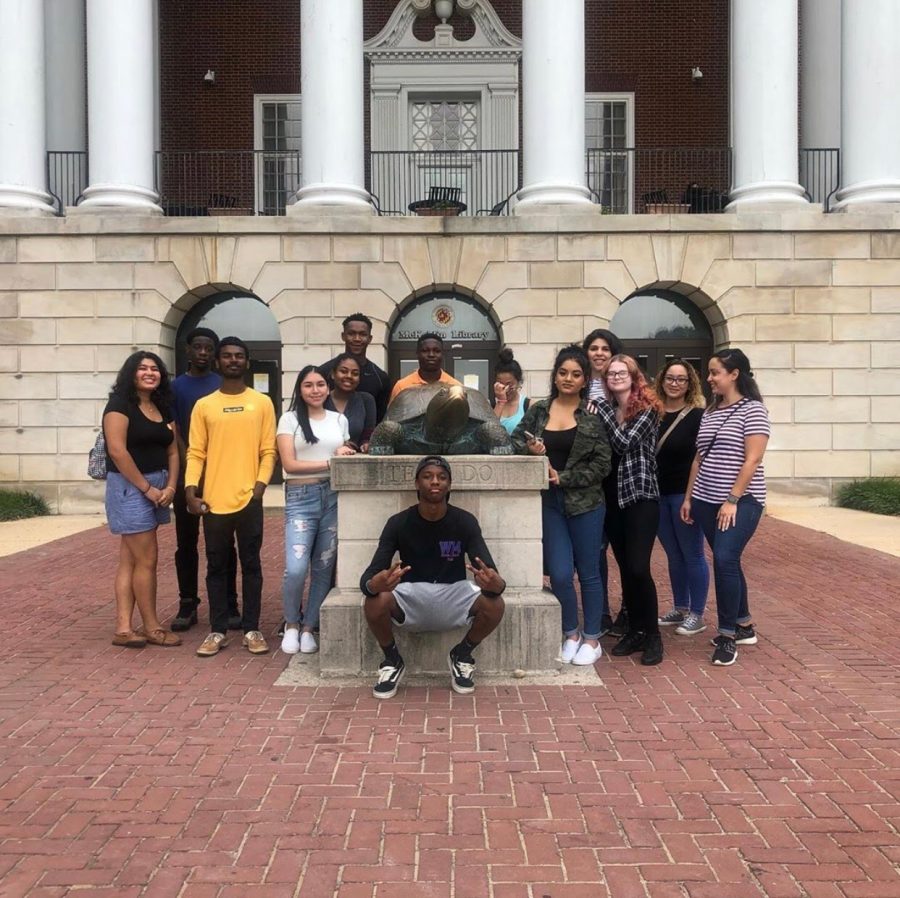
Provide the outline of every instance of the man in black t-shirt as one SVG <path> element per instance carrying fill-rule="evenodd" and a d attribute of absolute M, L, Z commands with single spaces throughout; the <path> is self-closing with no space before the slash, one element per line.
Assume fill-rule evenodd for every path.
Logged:
<path fill-rule="evenodd" d="M 504 611 L 502 596 L 507 584 L 497 572 L 474 515 L 448 504 L 452 476 L 449 463 L 440 456 L 425 456 L 417 466 L 415 476 L 418 503 L 391 517 L 384 527 L 373 559 L 361 578 L 361 588 L 366 597 L 364 609 L 369 627 L 385 654 L 373 692 L 376 699 L 392 698 L 406 669 L 393 637 L 394 625 L 412 632 L 440 632 L 468 625 L 466 637 L 449 652 L 451 687 L 460 695 L 475 691 L 473 649 L 499 625 Z M 473 574 L 474 582 L 466 580 L 466 568 Z"/>
<path fill-rule="evenodd" d="M 360 379 L 358 390 L 372 395 L 375 401 L 376 411 L 376 423 L 384 418 L 392 386 L 388 374 L 366 357 L 366 352 L 372 340 L 372 320 L 362 313 L 354 313 L 342 321 L 342 336 L 345 346 L 345 350 L 357 359 L 360 369 Z M 319 373 L 330 382 L 337 356 L 319 367 Z"/>

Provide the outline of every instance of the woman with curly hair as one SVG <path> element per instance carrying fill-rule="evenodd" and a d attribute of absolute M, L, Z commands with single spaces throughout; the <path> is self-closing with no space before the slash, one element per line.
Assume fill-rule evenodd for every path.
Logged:
<path fill-rule="evenodd" d="M 659 524 L 659 495 L 655 452 L 661 404 L 648 385 L 635 360 L 627 355 L 617 354 L 610 359 L 604 372 L 608 399 L 598 398 L 591 404 L 603 422 L 613 453 L 613 470 L 605 483 L 607 503 L 606 529 L 620 572 L 628 628 L 612 650 L 613 655 L 621 656 L 640 651 L 642 665 L 658 665 L 663 659 L 663 648 L 659 630 L 657 593 L 650 567 L 651 555 Z"/>
<path fill-rule="evenodd" d="M 659 618 L 660 626 L 676 626 L 676 633 L 691 636 L 707 629 L 703 620 L 709 584 L 709 569 L 704 555 L 703 534 L 699 524 L 683 522 L 680 514 L 696 449 L 696 438 L 701 423 L 704 400 L 697 372 L 689 362 L 679 358 L 670 358 L 656 376 L 655 390 L 663 405 L 663 415 L 656 447 L 660 501 L 659 540 L 666 554 L 673 597 L 673 609 Z"/>
<path fill-rule="evenodd" d="M 128 358 L 119 372 L 103 414 L 103 428 L 107 453 L 106 511 L 110 532 L 121 536 L 119 560 L 115 583 L 117 622 L 113 645 L 138 648 L 145 645 L 176 646 L 181 644 L 181 638 L 162 627 L 156 611 L 158 546 L 156 529 L 161 524 L 168 523 L 178 477 L 179 461 L 172 423 L 171 394 L 168 372 L 160 357 L 149 351 L 137 351 Z M 142 620 L 142 628 L 132 630 L 132 615 L 136 604 Z"/>

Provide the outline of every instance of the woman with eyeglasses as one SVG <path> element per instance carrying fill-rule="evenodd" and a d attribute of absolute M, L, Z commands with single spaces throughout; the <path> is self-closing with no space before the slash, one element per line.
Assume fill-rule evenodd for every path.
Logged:
<path fill-rule="evenodd" d="M 663 648 L 659 629 L 657 593 L 650 566 L 651 555 L 659 524 L 659 496 L 655 452 L 661 405 L 632 357 L 620 354 L 612 356 L 605 370 L 606 388 L 610 399 L 596 399 L 591 405 L 603 422 L 613 453 L 613 472 L 605 482 L 607 505 L 606 528 L 621 575 L 624 607 L 627 613 L 627 630 L 612 650 L 612 655 L 623 656 L 641 651 L 641 665 L 657 665 L 663 660 Z"/>
<path fill-rule="evenodd" d="M 681 509 L 696 448 L 696 438 L 701 423 L 703 398 L 699 378 L 692 364 L 679 358 L 672 358 L 667 361 L 656 376 L 655 389 L 663 404 L 663 417 L 660 424 L 656 450 L 660 499 L 659 540 L 667 556 L 669 577 L 673 596 L 673 609 L 658 618 L 660 626 L 675 626 L 677 634 L 690 636 L 707 629 L 703 620 L 709 585 L 709 570 L 704 554 L 702 530 L 698 524 L 681 521 Z"/>
<path fill-rule="evenodd" d="M 587 412 L 584 404 L 590 370 L 588 360 L 579 346 L 571 345 L 560 350 L 554 362 L 549 399 L 532 402 L 510 438 L 517 453 L 548 457 L 549 465 L 549 488 L 541 492 L 544 566 L 550 577 L 551 588 L 561 606 L 563 636 L 559 658 L 564 664 L 593 665 L 602 655 L 600 642 L 604 595 L 600 572 L 600 544 L 596 534 L 603 528 L 605 510 L 602 482 L 610 467 L 610 449 L 603 428 L 597 418 Z M 579 632 L 578 601 L 573 580 L 577 570 L 579 580 L 583 615 L 583 628 Z"/>
<path fill-rule="evenodd" d="M 703 415 L 696 442 L 696 450 L 681 510 L 681 519 L 686 523 L 698 522 L 712 550 L 718 617 L 719 635 L 712 640 L 715 648 L 711 661 L 715 665 L 732 665 L 737 657 L 737 645 L 754 645 L 758 642 L 749 608 L 747 584 L 741 565 L 741 555 L 755 532 L 762 515 L 766 499 L 766 485 L 762 461 L 770 433 L 769 419 L 747 357 L 739 348 L 718 351 L 709 361 L 707 381 L 712 389 L 713 399 Z"/>

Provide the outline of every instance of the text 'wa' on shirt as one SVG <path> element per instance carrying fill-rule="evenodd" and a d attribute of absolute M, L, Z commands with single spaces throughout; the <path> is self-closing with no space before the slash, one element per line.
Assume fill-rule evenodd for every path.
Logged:
<path fill-rule="evenodd" d="M 496 567 L 484 541 L 478 521 L 472 514 L 453 505 L 448 505 L 446 515 L 438 521 L 429 521 L 422 517 L 416 504 L 392 516 L 386 523 L 371 563 L 362 576 L 360 583 L 364 594 L 369 579 L 381 571 L 390 568 L 396 553 L 403 565 L 409 565 L 411 569 L 402 578 L 404 582 L 455 583 L 466 579 L 465 556 L 473 564 L 476 557 L 490 567 Z"/>
<path fill-rule="evenodd" d="M 214 514 L 227 514 L 239 511 L 249 503 L 256 482 L 268 483 L 272 475 L 276 459 L 274 406 L 268 396 L 249 387 L 239 394 L 225 394 L 220 389 L 197 401 L 192 411 L 185 481 L 185 486 L 198 486 L 200 478 L 204 477 L 203 499 Z"/>
<path fill-rule="evenodd" d="M 704 412 L 697 438 L 697 450 L 701 458 L 700 467 L 691 498 L 721 505 L 732 492 L 740 470 L 746 459 L 745 437 L 757 435 L 770 436 L 770 424 L 767 410 L 761 402 L 745 398 L 728 407 Z M 766 484 L 763 466 L 760 462 L 745 492 L 751 495 L 763 505 L 766 500 Z"/>
<path fill-rule="evenodd" d="M 313 434 L 318 440 L 314 443 L 308 443 L 305 438 L 296 413 L 292 411 L 284 413 L 278 421 L 277 436 L 288 435 L 293 437 L 294 459 L 306 461 L 324 461 L 332 458 L 338 448 L 346 443 L 349 438 L 348 420 L 345 416 L 335 411 L 326 410 L 324 419 L 310 419 L 310 424 Z M 328 477 L 326 473 L 303 475 L 289 473 L 284 471 L 284 479 L 295 481 L 317 481 Z"/>

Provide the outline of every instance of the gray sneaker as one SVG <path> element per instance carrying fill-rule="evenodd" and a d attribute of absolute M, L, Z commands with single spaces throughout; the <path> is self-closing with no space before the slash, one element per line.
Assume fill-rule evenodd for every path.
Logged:
<path fill-rule="evenodd" d="M 671 626 L 683 623 L 689 615 L 686 615 L 681 609 L 674 609 L 657 618 L 659 626 Z"/>
<path fill-rule="evenodd" d="M 681 624 L 675 630 L 676 634 L 688 636 L 694 635 L 705 630 L 706 626 L 701 616 L 694 613 L 689 613 Z"/>

